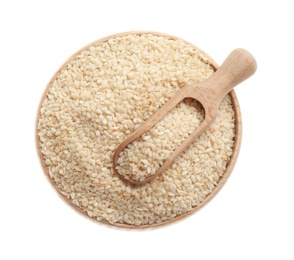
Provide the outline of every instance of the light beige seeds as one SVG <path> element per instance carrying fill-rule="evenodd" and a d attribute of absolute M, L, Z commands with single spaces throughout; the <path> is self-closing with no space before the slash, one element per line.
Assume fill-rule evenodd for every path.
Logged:
<path fill-rule="evenodd" d="M 221 104 L 219 114 L 213 125 L 184 152 L 180 155 L 170 168 L 152 182 L 140 187 L 134 188 L 126 184 L 113 174 L 112 157 L 115 148 L 144 121 L 148 118 L 183 86 L 189 83 L 196 83 L 205 79 L 213 73 L 213 69 L 199 51 L 189 44 L 182 41 L 149 34 L 135 35 L 117 37 L 90 47 L 71 60 L 57 76 L 50 87 L 41 107 L 38 125 L 38 132 L 43 158 L 50 176 L 54 181 L 58 190 L 69 199 L 72 203 L 90 216 L 98 220 L 105 220 L 111 223 L 123 223 L 137 225 L 160 223 L 182 215 L 201 203 L 212 191 L 224 172 L 232 154 L 234 131 L 234 112 L 228 95 Z M 145 177 L 155 171 L 170 153 L 203 119 L 203 112 L 193 104 L 183 102 L 138 141 L 130 145 L 122 154 L 120 160 L 120 169 L 127 176 L 135 178 Z"/>
<path fill-rule="evenodd" d="M 117 169 L 121 175 L 123 175 L 125 179 L 131 179 L 137 181 L 142 181 L 147 177 L 154 174 L 163 163 L 171 154 L 199 125 L 204 119 L 204 110 L 197 102 L 186 99 L 178 105 L 161 121 L 140 138 L 127 146 L 121 154 L 118 160 L 118 165 Z"/>

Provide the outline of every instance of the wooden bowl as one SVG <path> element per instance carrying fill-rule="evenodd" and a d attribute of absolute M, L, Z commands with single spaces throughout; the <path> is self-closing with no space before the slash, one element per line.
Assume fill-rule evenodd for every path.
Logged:
<path fill-rule="evenodd" d="M 233 107 L 235 114 L 235 133 L 233 151 L 232 155 L 222 176 L 213 190 L 200 204 L 184 214 L 173 219 L 158 224 L 142 225 L 138 226 L 134 225 L 118 223 L 111 224 L 106 220 L 98 221 L 94 218 L 89 217 L 86 212 L 85 212 L 75 205 L 64 195 L 60 191 L 56 186 L 54 179 L 50 178 L 48 168 L 47 168 L 41 151 L 40 140 L 38 133 L 38 123 L 40 116 L 40 110 L 43 102 L 52 84 L 55 80 L 57 76 L 66 66 L 72 60 L 79 54 L 93 45 L 104 42 L 112 38 L 133 34 L 152 34 L 158 36 L 165 36 L 175 40 L 181 40 L 189 44 L 202 53 L 208 60 L 214 70 L 216 71 L 218 67 L 217 63 L 204 52 L 192 44 L 184 40 L 174 36 L 162 33 L 145 31 L 132 31 L 123 33 L 111 35 L 93 42 L 79 50 L 74 54 L 58 69 L 49 82 L 41 98 L 37 113 L 35 131 L 35 136 L 37 152 L 40 160 L 41 166 L 47 178 L 60 197 L 69 205 L 84 216 L 98 223 L 98 222 L 115 227 L 127 229 L 135 229 L 154 228 L 174 223 L 184 219 L 193 214 L 205 206 L 219 192 L 226 182 L 230 175 L 234 167 L 237 160 L 241 144 L 242 128 L 241 113 L 237 97 L 233 89 L 229 94 L 231 98 Z"/>

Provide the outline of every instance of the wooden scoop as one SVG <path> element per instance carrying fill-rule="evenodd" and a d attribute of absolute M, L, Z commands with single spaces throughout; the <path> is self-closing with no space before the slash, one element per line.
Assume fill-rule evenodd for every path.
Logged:
<path fill-rule="evenodd" d="M 219 106 L 224 97 L 237 85 L 248 78 L 255 73 L 257 66 L 255 59 L 249 52 L 243 49 L 235 49 L 230 54 L 216 72 L 206 80 L 199 83 L 185 86 L 179 91 L 155 113 L 137 129 L 124 140 L 116 149 L 113 156 L 113 162 L 114 172 L 119 175 L 119 177 L 133 184 L 139 185 L 150 181 L 167 169 L 171 164 L 179 155 L 183 151 L 198 137 L 208 128 L 215 119 L 217 115 Z M 145 133 L 157 123 L 171 110 L 180 102 L 186 98 L 191 98 L 196 100 L 202 104 L 205 112 L 205 117 L 201 124 L 191 133 L 179 147 L 174 150 L 174 151 L 154 174 L 147 177 L 142 181 L 137 181 L 130 179 L 126 179 L 117 171 L 117 161 L 121 152 L 123 151 L 125 147 Z"/>

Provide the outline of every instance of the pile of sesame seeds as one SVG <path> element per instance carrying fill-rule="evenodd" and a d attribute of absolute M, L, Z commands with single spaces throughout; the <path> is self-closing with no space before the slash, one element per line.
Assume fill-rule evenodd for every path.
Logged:
<path fill-rule="evenodd" d="M 192 210 L 203 202 L 213 190 L 224 173 L 233 151 L 235 128 L 235 116 L 230 96 L 226 96 L 220 105 L 219 114 L 213 125 L 182 153 L 168 170 L 151 182 L 139 187 L 133 187 L 120 179 L 113 173 L 112 156 L 115 149 L 125 138 L 153 114 L 181 88 L 187 84 L 200 82 L 209 77 L 214 71 L 209 61 L 200 51 L 190 44 L 178 39 L 146 33 L 125 35 L 111 38 L 103 42 L 97 42 L 73 57 L 57 74 L 54 80 L 50 83 L 40 108 L 38 122 L 39 145 L 45 167 L 56 188 L 74 205 L 89 216 L 98 220 L 104 220 L 112 224 L 127 224 L 136 226 L 158 224 L 170 221 Z M 182 102 L 159 123 L 141 138 L 125 149 L 120 158 L 120 171 L 126 176 L 142 177 L 153 172 L 183 140 L 203 120 L 204 112 L 195 102 Z"/>

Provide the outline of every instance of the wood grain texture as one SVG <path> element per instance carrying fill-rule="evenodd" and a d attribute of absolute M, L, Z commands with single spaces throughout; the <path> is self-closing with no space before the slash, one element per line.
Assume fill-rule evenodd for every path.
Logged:
<path fill-rule="evenodd" d="M 48 169 L 45 163 L 45 160 L 41 150 L 40 139 L 38 133 L 38 123 L 40 116 L 40 112 L 43 102 L 46 98 L 50 88 L 60 72 L 66 67 L 69 62 L 76 58 L 76 56 L 93 45 L 105 42 L 112 38 L 133 34 L 141 35 L 142 34 L 151 34 L 159 36 L 165 36 L 175 40 L 181 40 L 189 44 L 202 53 L 208 60 L 215 72 L 219 67 L 215 61 L 204 52 L 192 44 L 180 38 L 170 35 L 162 33 L 149 31 L 131 31 L 122 33 L 111 35 L 93 42 L 87 45 L 78 51 L 69 58 L 65 62 L 55 73 L 47 85 L 41 98 L 37 112 L 35 127 L 35 139 L 36 149 L 40 162 L 41 167 L 48 180 L 60 198 L 73 209 L 78 213 L 96 223 L 104 224 L 110 227 L 128 230 L 154 229 L 160 227 L 170 225 L 186 218 L 203 208 L 209 201 L 211 201 L 224 185 L 230 176 L 238 157 L 241 145 L 242 133 L 242 123 L 240 107 L 237 97 L 233 89 L 229 94 L 231 98 L 235 116 L 235 133 L 233 151 L 232 155 L 224 173 L 211 193 L 206 197 L 204 201 L 190 211 L 171 220 L 166 221 L 159 224 L 143 225 L 138 226 L 121 223 L 117 223 L 111 224 L 107 221 L 97 221 L 94 217 L 90 217 L 80 208 L 74 205 L 66 196 L 61 193 L 53 179 L 50 177 Z"/>
<path fill-rule="evenodd" d="M 125 139 L 116 149 L 113 156 L 113 170 L 119 177 L 125 181 L 135 185 L 142 185 L 151 181 L 166 170 L 181 153 L 197 138 L 205 131 L 206 131 L 213 122 L 217 116 L 219 106 L 224 97 L 237 85 L 255 73 L 257 67 L 255 59 L 249 52 L 244 49 L 236 49 L 231 52 L 219 69 L 207 79 L 197 84 L 186 85 L 180 90 L 156 112 L 138 128 Z M 117 169 L 119 155 L 127 146 L 148 131 L 173 109 L 178 104 L 186 98 L 191 98 L 200 102 L 204 109 L 205 113 L 205 117 L 203 121 L 185 140 L 181 145 L 179 145 L 154 174 L 148 176 L 144 179 L 139 181 L 131 179 L 125 179 L 123 175 L 121 175 Z"/>

